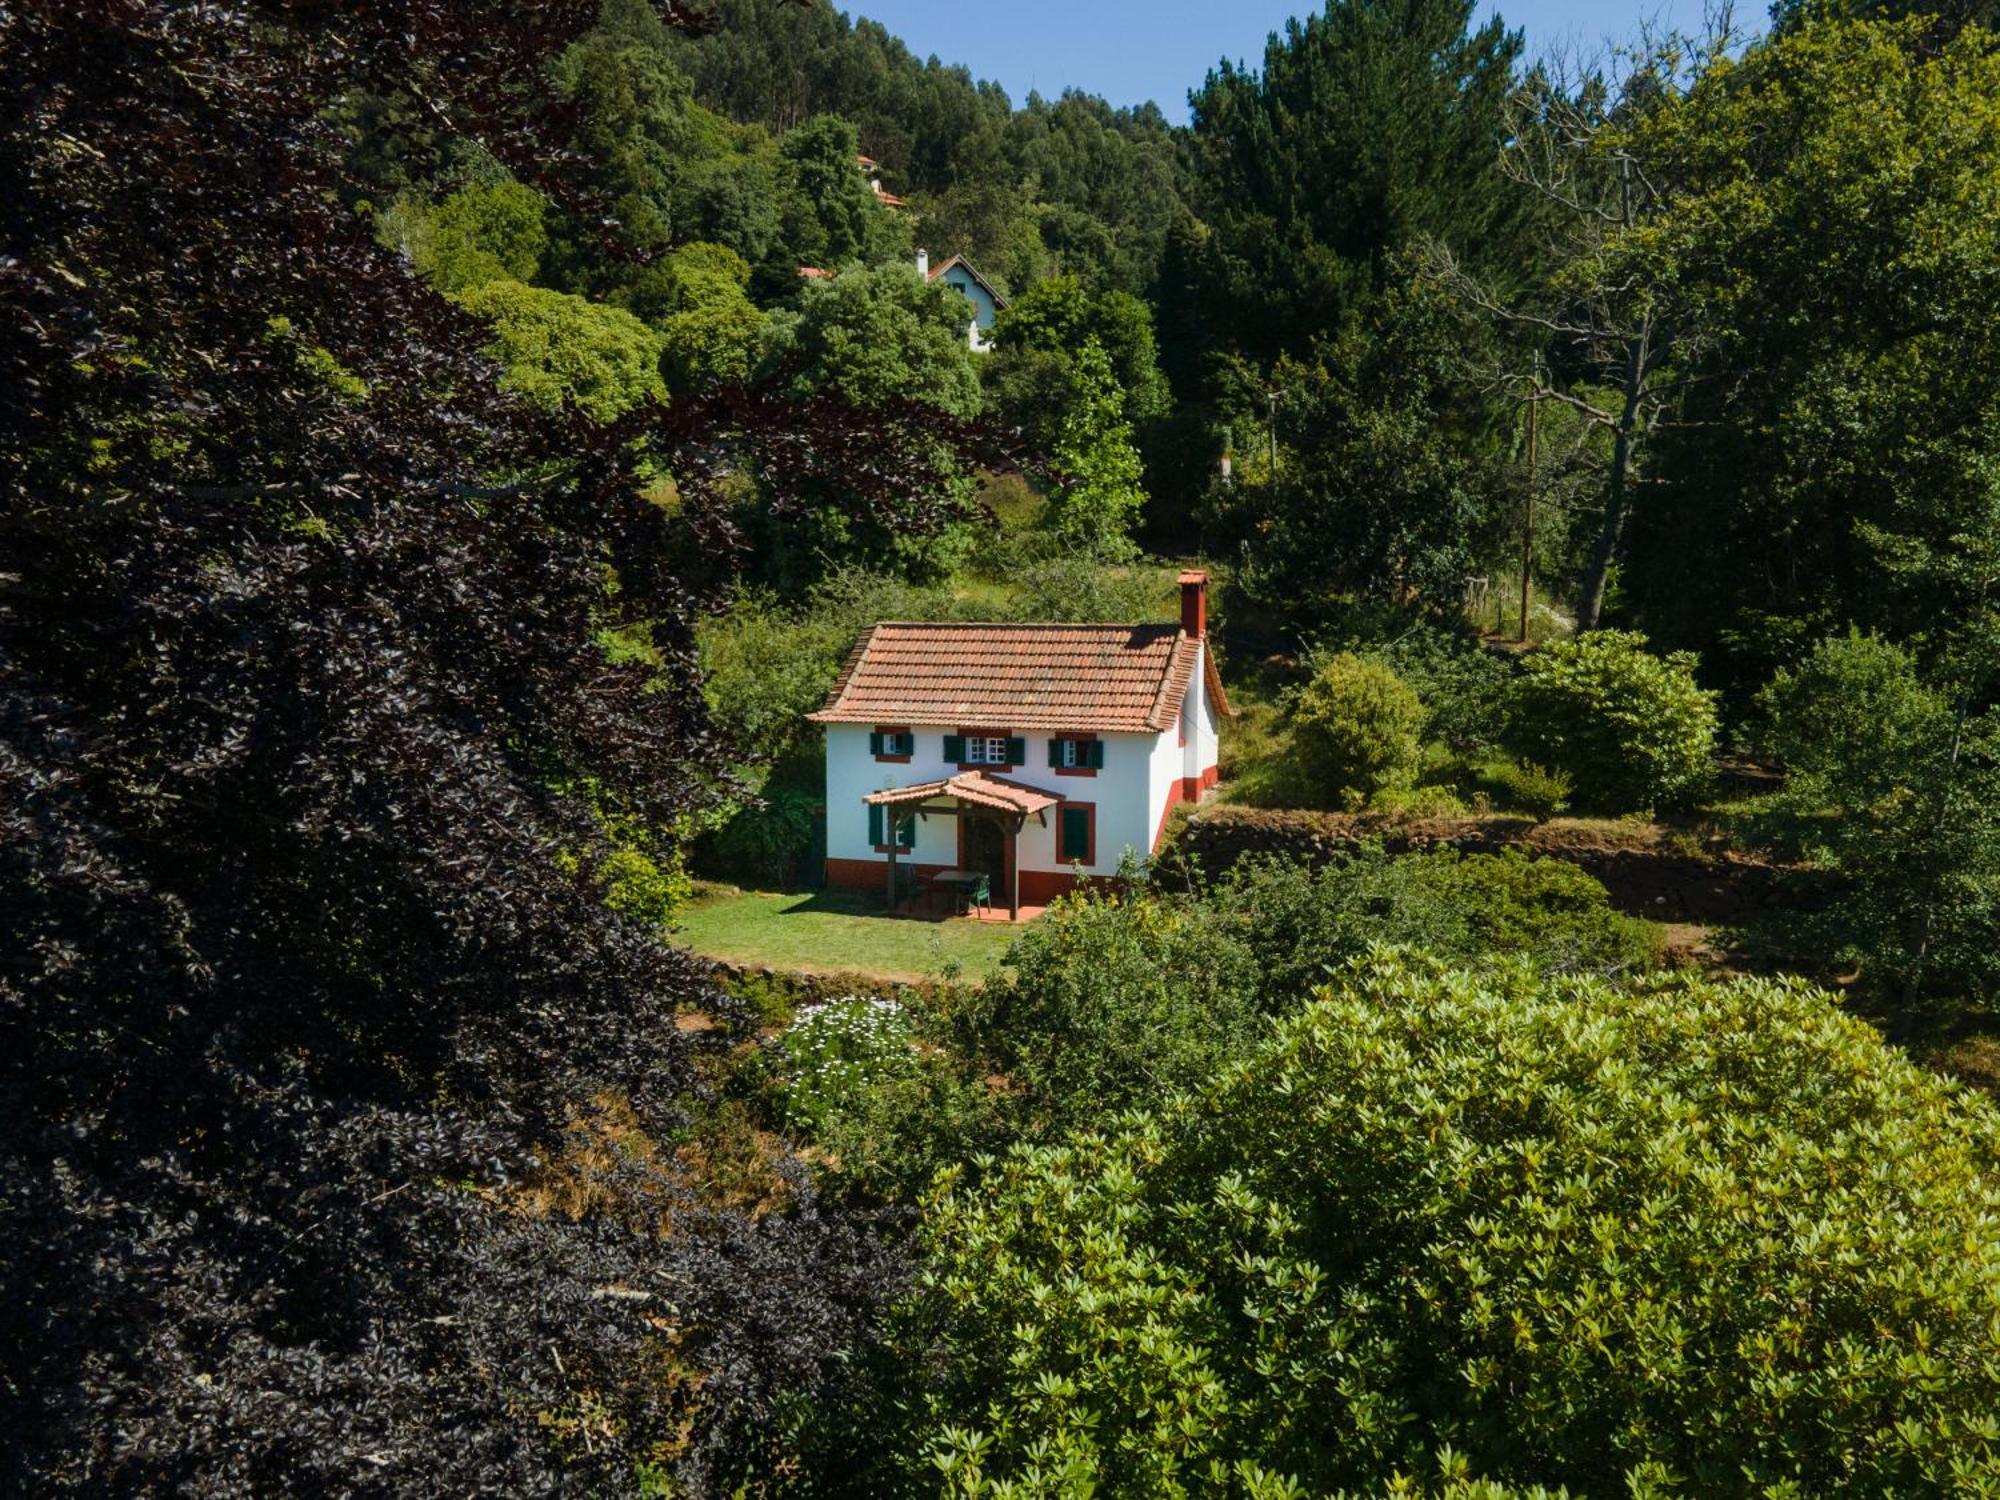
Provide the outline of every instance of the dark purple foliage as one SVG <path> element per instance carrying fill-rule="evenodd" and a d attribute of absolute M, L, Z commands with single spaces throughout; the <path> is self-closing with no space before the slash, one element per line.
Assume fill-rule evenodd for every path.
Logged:
<path fill-rule="evenodd" d="M 698 1491 L 756 1456 L 780 1395 L 829 1381 L 895 1270 L 869 1229 L 822 1213 L 802 1178 L 786 1211 L 757 1221 L 707 1208 L 665 1167 L 628 1163 L 603 1184 L 613 1208 L 578 1220 L 521 1213 L 515 1193 L 585 1099 L 612 1092 L 664 1137 L 702 1084 L 677 1012 L 726 1008 L 699 965 L 615 913 L 556 857 L 597 847 L 597 820 L 550 787 L 588 781 L 657 828 L 702 805 L 714 762 L 686 629 L 705 604 L 633 478 L 642 451 L 674 469 L 703 553 L 726 561 L 735 543 L 709 481 L 720 454 L 759 473 L 776 503 L 831 483 L 895 525 L 927 525 L 935 413 L 866 414 L 746 390 L 634 414 L 613 430 L 537 415 L 497 391 L 479 326 L 417 282 L 343 206 L 330 105 L 353 87 L 402 90 L 581 213 L 539 85 L 548 60 L 594 18 L 595 5 L 0 3 L 0 951 L 0 1492 L 422 1495 L 630 1489 L 637 1460 L 665 1454 Z M 610 664 L 595 644 L 611 568 L 632 611 L 660 619 L 665 672 Z"/>

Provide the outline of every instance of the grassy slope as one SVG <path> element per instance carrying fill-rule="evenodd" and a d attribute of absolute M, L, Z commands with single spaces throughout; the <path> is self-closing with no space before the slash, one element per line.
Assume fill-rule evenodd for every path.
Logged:
<path fill-rule="evenodd" d="M 948 963 L 955 963 L 966 978 L 982 978 L 997 968 L 1015 933 L 1005 926 L 962 920 L 935 922 L 885 917 L 863 898 L 846 892 L 774 893 L 725 890 L 698 898 L 681 916 L 678 939 L 700 954 L 738 964 L 814 973 L 859 973 L 890 980 L 911 981 L 940 975 Z"/>

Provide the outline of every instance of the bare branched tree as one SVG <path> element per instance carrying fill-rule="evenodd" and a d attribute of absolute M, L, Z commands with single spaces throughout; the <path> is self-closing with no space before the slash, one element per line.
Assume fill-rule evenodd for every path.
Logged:
<path fill-rule="evenodd" d="M 1607 582 L 1632 503 L 1640 455 L 1647 438 L 1666 416 L 1676 384 L 1671 369 L 1693 333 L 1665 320 L 1659 286 L 1618 251 L 1672 200 L 1672 176 L 1635 146 L 1632 123 L 1677 98 L 1702 68 L 1736 44 L 1729 10 L 1711 12 L 1701 39 L 1644 34 L 1635 47 L 1596 58 L 1557 54 L 1536 65 L 1515 95 L 1502 170 L 1547 206 L 1549 275 L 1523 300 L 1508 299 L 1465 268 L 1447 244 L 1428 247 L 1434 270 L 1468 306 L 1498 321 L 1503 333 L 1501 363 L 1484 374 L 1494 390 L 1518 400 L 1561 403 L 1609 438 L 1610 457 L 1603 467 L 1601 520 L 1578 586 L 1577 627 L 1595 629 L 1603 610 Z"/>

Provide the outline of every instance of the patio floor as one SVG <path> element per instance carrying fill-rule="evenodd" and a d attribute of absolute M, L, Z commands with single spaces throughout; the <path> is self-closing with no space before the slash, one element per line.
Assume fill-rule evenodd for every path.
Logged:
<path fill-rule="evenodd" d="M 970 921 L 1008 925 L 1010 921 L 1008 909 L 1004 904 L 995 903 L 990 909 L 975 908 L 966 914 L 954 914 L 949 899 L 941 897 L 934 902 L 926 895 L 919 895 L 903 903 L 886 915 L 902 918 L 939 922 Z M 1024 925 L 1037 919 L 1046 912 L 1047 906 L 1023 904 L 1020 908 L 1018 923 Z"/>

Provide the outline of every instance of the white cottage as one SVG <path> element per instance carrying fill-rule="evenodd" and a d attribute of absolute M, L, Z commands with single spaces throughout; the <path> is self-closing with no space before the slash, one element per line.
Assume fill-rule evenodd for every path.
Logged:
<path fill-rule="evenodd" d="M 1219 720 L 1231 714 L 1206 637 L 1208 576 L 1193 570 L 1182 574 L 1180 624 L 881 623 L 871 629 L 853 650 L 827 705 L 809 717 L 826 727 L 827 883 L 867 891 L 897 891 L 900 880 L 918 889 L 949 871 L 986 875 L 996 906 L 1041 906 L 1085 879 L 1114 875 L 1128 850 L 1144 857 L 1156 850 L 1173 807 L 1205 797 L 1217 780 Z"/>

